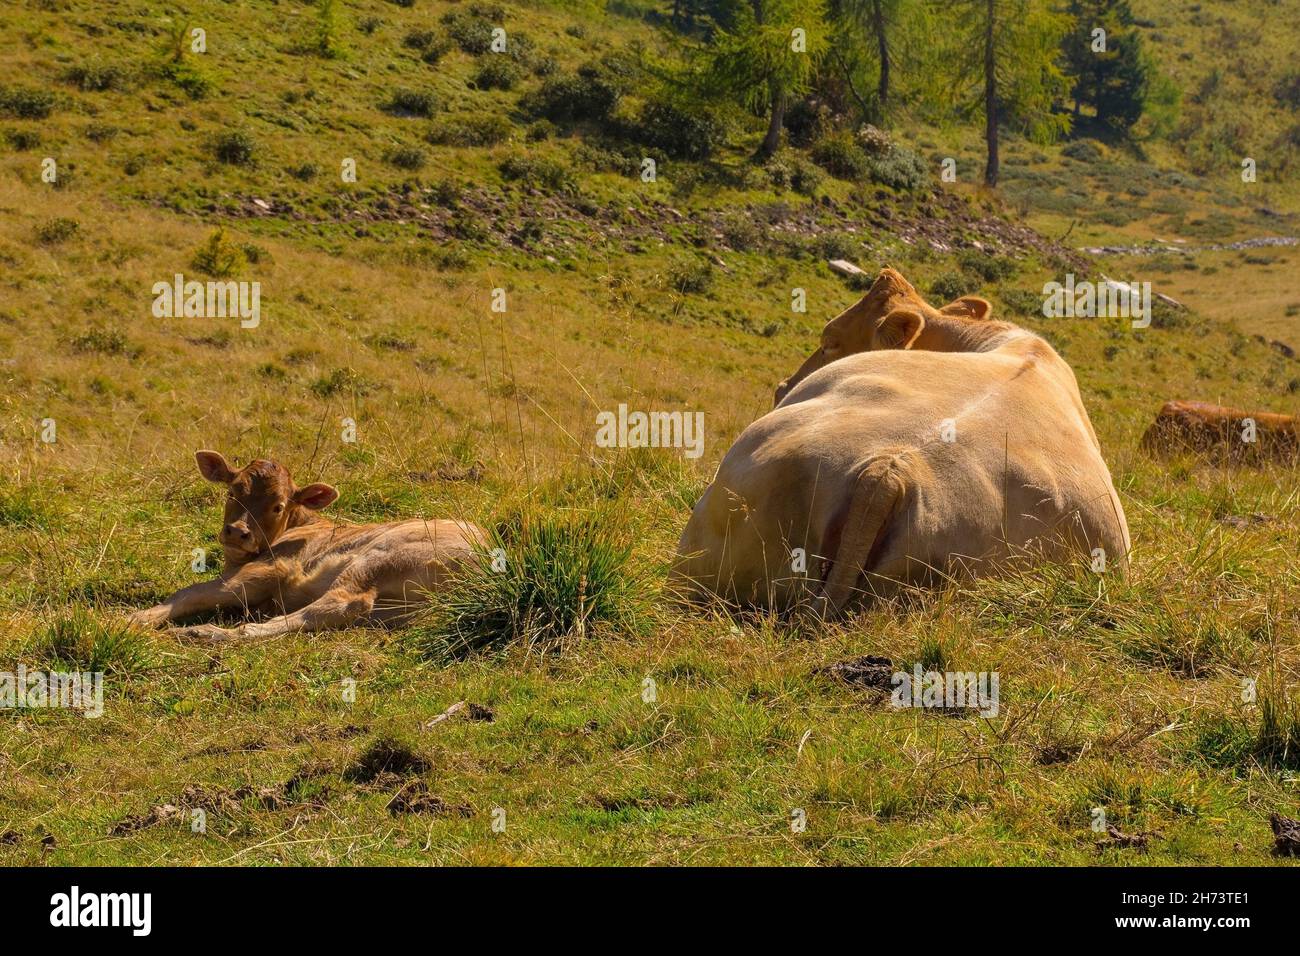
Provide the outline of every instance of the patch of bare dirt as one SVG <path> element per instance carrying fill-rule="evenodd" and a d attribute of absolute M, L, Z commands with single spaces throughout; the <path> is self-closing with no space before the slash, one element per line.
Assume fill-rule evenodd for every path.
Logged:
<path fill-rule="evenodd" d="M 443 816 L 450 815 L 469 817 L 473 815 L 473 808 L 466 804 L 450 804 L 432 792 L 426 782 L 420 778 L 408 782 L 399 788 L 387 805 L 388 812 L 394 816 L 408 814 L 429 814 Z"/>

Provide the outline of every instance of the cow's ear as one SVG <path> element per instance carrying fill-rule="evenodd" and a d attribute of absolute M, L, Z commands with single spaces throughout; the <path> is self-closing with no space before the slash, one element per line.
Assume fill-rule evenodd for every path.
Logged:
<path fill-rule="evenodd" d="M 298 504 L 309 509 L 318 511 L 324 509 L 338 498 L 338 491 L 328 484 L 320 483 L 312 483 L 294 492 L 293 501 Z"/>
<path fill-rule="evenodd" d="M 205 479 L 218 483 L 230 484 L 236 476 L 236 472 L 230 467 L 225 459 L 219 452 L 208 450 L 200 450 L 195 453 L 196 461 L 200 472 Z"/>
<path fill-rule="evenodd" d="M 877 324 L 873 346 L 876 349 L 907 349 L 911 347 L 920 334 L 924 326 L 924 319 L 918 312 L 908 309 L 895 309 L 882 318 Z"/>
<path fill-rule="evenodd" d="M 987 300 L 976 296 L 964 296 L 943 307 L 939 310 L 942 314 L 957 317 L 973 320 L 984 320 L 991 314 L 992 306 Z"/>

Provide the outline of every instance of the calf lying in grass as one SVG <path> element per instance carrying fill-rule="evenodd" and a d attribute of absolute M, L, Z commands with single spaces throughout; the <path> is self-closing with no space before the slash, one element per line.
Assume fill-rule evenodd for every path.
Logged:
<path fill-rule="evenodd" d="M 182 588 L 161 604 L 135 613 L 130 620 L 137 625 L 157 627 L 178 619 L 213 610 L 276 611 L 280 616 L 230 629 L 205 624 L 184 629 L 182 636 L 213 640 L 266 637 L 294 632 L 343 628 L 365 621 L 391 621 L 411 615 L 448 573 L 471 558 L 476 544 L 487 542 L 482 529 L 461 521 L 415 519 L 385 524 L 351 525 L 329 521 L 318 514 L 339 496 L 333 487 L 318 482 L 297 489 L 287 470 L 276 462 L 257 460 L 236 472 L 217 451 L 198 451 L 196 457 L 202 476 L 229 488 L 220 540 L 225 552 L 225 568 L 219 578 Z"/>

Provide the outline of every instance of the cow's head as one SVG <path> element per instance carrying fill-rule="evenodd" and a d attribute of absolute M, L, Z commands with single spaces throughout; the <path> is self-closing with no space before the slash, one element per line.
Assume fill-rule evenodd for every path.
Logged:
<path fill-rule="evenodd" d="M 219 536 L 228 560 L 245 561 L 267 551 L 286 530 L 310 521 L 315 513 L 331 504 L 338 496 L 337 491 L 328 484 L 314 483 L 298 489 L 287 471 L 281 464 L 266 460 L 255 460 L 239 471 L 234 471 L 219 452 L 207 450 L 196 451 L 196 460 L 201 474 L 208 480 L 228 486 L 222 529 Z"/>
<path fill-rule="evenodd" d="M 827 323 L 822 332 L 821 344 L 793 375 L 778 385 L 775 394 L 776 405 L 804 378 L 833 361 L 858 352 L 883 349 L 928 349 L 948 351 L 960 348 L 961 323 L 985 321 L 992 307 L 986 300 L 973 296 L 962 297 L 938 310 L 930 306 L 898 271 L 885 267 L 869 290 L 859 301 Z"/>

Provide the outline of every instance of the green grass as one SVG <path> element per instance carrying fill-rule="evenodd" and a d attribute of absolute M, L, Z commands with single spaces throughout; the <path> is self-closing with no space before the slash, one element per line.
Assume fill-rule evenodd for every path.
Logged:
<path fill-rule="evenodd" d="M 977 189 L 978 131 L 928 129 L 901 117 L 891 133 L 924 157 L 955 155 L 960 181 L 945 192 L 910 194 L 818 176 L 804 150 L 785 149 L 768 170 L 748 162 L 760 130 L 739 129 L 711 162 L 667 161 L 651 184 L 594 130 L 540 126 L 519 104 L 547 80 L 535 70 L 548 55 L 561 75 L 637 41 L 661 50 L 661 37 L 639 19 L 567 4 L 503 5 L 511 29 L 532 38 L 535 59 L 510 90 L 471 87 L 480 57 L 439 44 L 452 3 L 340 5 L 335 56 L 301 51 L 320 24 L 308 5 L 192 3 L 213 53 L 170 58 L 177 27 L 143 3 L 125 3 L 111 25 L 84 0 L 54 8 L 29 4 L 0 39 L 0 65 L 42 96 L 6 94 L 0 171 L 0 377 L 0 665 L 103 667 L 107 675 L 102 719 L 56 711 L 0 712 L 0 828 L 21 838 L 0 846 L 0 863 L 168 863 L 1271 864 L 1268 813 L 1300 816 L 1293 785 L 1300 579 L 1296 472 L 1147 460 L 1137 442 L 1162 401 L 1179 396 L 1296 413 L 1300 366 L 1251 332 L 1287 339 L 1300 319 L 1286 251 L 1095 263 L 1112 276 L 1150 279 L 1190 308 L 1141 332 L 1120 321 L 1042 318 L 1040 287 L 1070 267 L 1052 244 L 1016 245 L 998 223 L 1020 219 L 1068 245 L 1294 232 L 1294 190 L 1285 176 L 1253 194 L 1192 169 L 1175 144 L 1146 143 L 1146 158 L 1106 143 L 1092 163 L 1008 137 L 1006 182 L 997 196 Z M 1071 364 L 1127 510 L 1136 551 L 1127 581 L 1056 568 L 920 595 L 831 624 L 679 607 L 663 587 L 666 559 L 720 456 L 815 345 L 821 325 L 860 293 L 825 267 L 828 254 L 901 269 L 919 287 L 989 295 L 999 310 L 1047 337 Z M 281 459 L 299 480 L 335 483 L 343 519 L 460 516 L 498 531 L 508 572 L 471 574 L 412 629 L 365 628 L 209 650 L 126 629 L 123 615 L 193 581 L 196 548 L 216 573 L 220 492 L 194 473 L 194 449 Z M 998 717 L 901 710 L 820 670 L 859 654 L 1001 674 Z M 201 265 L 262 284 L 262 325 L 151 316 L 149 289 Z M 595 414 L 618 406 L 705 412 L 707 443 L 698 462 L 669 449 L 613 453 L 594 447 Z M 1093 807 L 1124 830 L 1161 830 L 1148 852 L 1094 848 Z M 436 95 L 435 119 L 392 115 L 383 108 L 400 89 Z M 1174 12 L 1149 14 L 1193 51 L 1212 47 L 1214 26 L 1191 29 Z M 433 719 L 462 700 L 490 710 L 490 719 Z M 69 174 L 58 189 L 39 180 L 45 154 Z M 418 171 L 386 161 L 410 148 L 428 155 Z M 1212 63 L 1203 56 L 1183 62 L 1185 89 Z M 1206 2 L 1207 15 L 1239 19 L 1257 12 Z M 1273 123 L 1271 108 L 1242 86 L 1245 107 Z M 342 159 L 356 159 L 358 182 L 340 180 Z M 806 290 L 808 312 L 791 311 L 792 288 Z M 790 832 L 793 809 L 807 811 L 807 830 Z M 206 833 L 191 830 L 191 810 L 206 811 Z M 639 92 L 617 108 L 634 120 Z"/>

